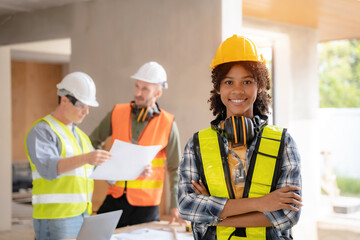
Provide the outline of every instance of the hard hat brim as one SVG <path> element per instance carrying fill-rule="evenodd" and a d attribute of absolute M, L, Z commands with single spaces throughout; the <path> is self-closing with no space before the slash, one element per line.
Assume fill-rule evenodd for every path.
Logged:
<path fill-rule="evenodd" d="M 92 107 L 98 107 L 99 105 L 99 104 L 96 100 L 88 101 L 81 101 L 80 99 L 78 100 L 85 104 Z"/>
<path fill-rule="evenodd" d="M 153 82 L 148 80 L 148 79 L 140 77 L 136 75 L 132 75 L 132 76 L 129 77 L 136 80 L 138 80 L 154 84 L 157 84 L 163 86 L 163 88 L 165 88 L 166 90 L 167 86 L 166 82 Z"/>

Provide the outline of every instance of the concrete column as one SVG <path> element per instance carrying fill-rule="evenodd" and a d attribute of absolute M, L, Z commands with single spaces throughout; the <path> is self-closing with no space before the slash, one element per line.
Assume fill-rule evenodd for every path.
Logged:
<path fill-rule="evenodd" d="M 291 79 L 287 80 L 291 82 L 292 86 L 289 90 L 291 93 L 291 108 L 288 128 L 296 142 L 301 158 L 303 186 L 303 201 L 304 205 L 300 221 L 294 229 L 295 239 L 306 239 L 313 240 L 317 239 L 317 232 L 316 223 L 320 215 L 319 206 L 321 206 L 321 189 L 320 184 L 321 176 L 320 163 L 321 158 L 320 154 L 318 130 L 319 124 L 317 118 L 317 114 L 319 102 L 319 92 L 317 72 L 317 45 L 318 41 L 316 29 L 299 28 L 295 31 L 290 31 L 290 41 Z M 283 69 L 283 66 L 278 67 Z M 282 102 L 277 104 L 284 104 Z"/>
<path fill-rule="evenodd" d="M 0 166 L 0 192 L 3 197 L 0 198 L 1 213 L 0 216 L 0 231 L 11 230 L 11 202 L 12 190 L 11 183 L 12 185 L 11 162 L 11 138 L 12 140 L 11 133 L 11 76 L 10 49 L 6 47 L 0 47 L 0 93 L 0 106 L 1 110 L 0 119 L 0 151 L 1 155 Z"/>
<path fill-rule="evenodd" d="M 295 239 L 306 239 L 313 240 L 317 239 L 316 218 L 318 212 L 317 209 L 320 199 L 320 176 L 319 165 L 320 153 L 318 143 L 317 119 L 318 97 L 317 74 L 317 53 L 316 49 L 317 41 L 317 36 L 315 30 L 295 27 L 291 30 L 287 29 L 287 33 L 282 37 L 274 39 L 274 80 L 275 124 L 280 126 L 287 127 L 289 132 L 296 142 L 301 161 L 304 205 L 299 223 L 293 228 L 293 234 Z"/>

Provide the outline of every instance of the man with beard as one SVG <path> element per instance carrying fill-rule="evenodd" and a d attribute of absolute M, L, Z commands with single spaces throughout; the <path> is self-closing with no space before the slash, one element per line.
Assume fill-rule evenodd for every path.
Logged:
<path fill-rule="evenodd" d="M 98 127 L 94 130 L 90 136 L 91 141 L 95 148 L 100 148 L 106 139 L 112 135 L 112 143 L 116 139 L 127 142 L 144 146 L 157 145 L 163 146 L 160 151 L 152 161 L 150 166 L 135 181 L 118 181 L 114 183 L 110 183 L 106 198 L 98 210 L 98 214 L 104 213 L 116 210 L 122 209 L 123 213 L 117 227 L 120 227 L 153 221 L 159 221 L 159 206 L 163 189 L 165 174 L 165 165 L 169 171 L 169 175 L 171 194 L 171 207 L 170 212 L 172 218 L 170 222 L 181 221 L 177 207 L 177 201 L 178 167 L 180 156 L 180 143 L 178 129 L 173 115 L 160 108 L 157 103 L 157 99 L 162 95 L 162 90 L 167 88 L 167 76 L 163 67 L 154 61 L 143 64 L 139 69 L 131 78 L 135 80 L 134 93 L 134 100 L 129 103 L 115 105 L 112 111 L 107 114 Z"/>

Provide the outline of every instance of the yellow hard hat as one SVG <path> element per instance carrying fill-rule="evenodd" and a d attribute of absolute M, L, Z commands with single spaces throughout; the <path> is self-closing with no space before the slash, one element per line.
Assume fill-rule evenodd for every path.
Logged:
<path fill-rule="evenodd" d="M 215 57 L 212 61 L 210 68 L 213 69 L 217 66 L 224 63 L 240 61 L 254 61 L 264 63 L 264 59 L 262 54 L 258 53 L 256 45 L 249 39 L 245 37 L 241 36 L 234 35 L 221 43 L 216 52 Z"/>

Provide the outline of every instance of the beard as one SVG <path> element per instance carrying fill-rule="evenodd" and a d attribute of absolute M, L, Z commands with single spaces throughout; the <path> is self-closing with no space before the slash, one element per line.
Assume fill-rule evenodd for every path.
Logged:
<path fill-rule="evenodd" d="M 135 103 L 138 108 L 143 108 L 150 107 L 152 100 L 152 98 L 150 98 L 146 100 L 142 97 L 135 97 Z"/>

